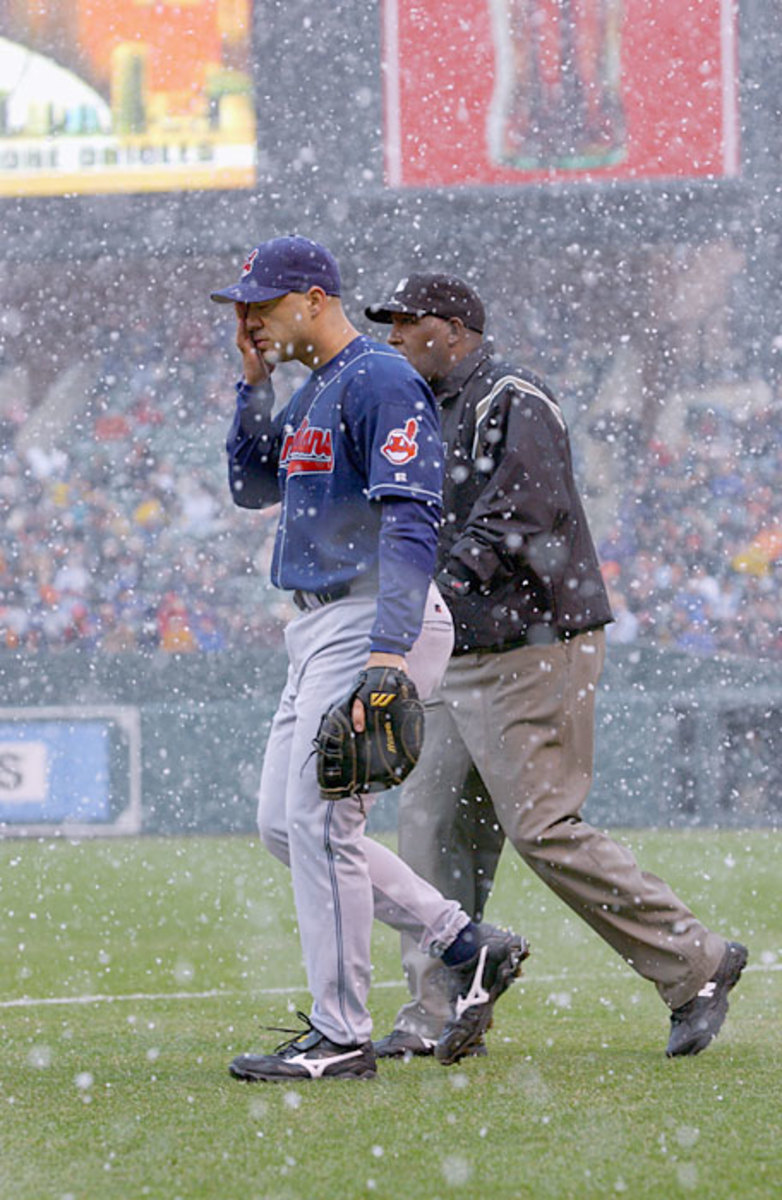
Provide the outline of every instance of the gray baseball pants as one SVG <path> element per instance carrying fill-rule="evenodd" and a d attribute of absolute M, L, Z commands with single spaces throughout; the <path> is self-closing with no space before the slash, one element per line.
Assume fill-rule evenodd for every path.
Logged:
<path fill-rule="evenodd" d="M 460 807 L 474 805 L 481 786 L 469 785 L 470 768 L 477 769 L 505 836 L 537 875 L 642 976 L 654 982 L 662 999 L 673 1009 L 691 999 L 716 970 L 725 949 L 725 940 L 705 928 L 662 879 L 641 870 L 629 850 L 582 820 L 580 813 L 592 782 L 595 694 L 606 651 L 602 629 L 546 646 L 526 646 L 501 653 L 476 653 L 453 657 L 440 690 L 427 705 L 425 742 L 422 757 L 401 791 L 399 822 L 399 850 L 406 862 L 472 913 L 483 907 L 487 875 L 493 874 L 491 851 L 470 864 L 470 850 L 459 837 Z M 403 964 L 413 999 L 398 1012 L 394 1027 L 436 1039 L 449 1013 L 440 963 L 422 958 L 408 937 L 402 936 Z"/>
<path fill-rule="evenodd" d="M 272 724 L 264 759 L 259 799 L 258 822 L 262 841 L 274 855 L 290 866 L 296 910 L 308 984 L 313 1000 L 311 1019 L 317 1029 L 338 1044 L 362 1043 L 371 1037 L 371 1021 L 367 1008 L 371 969 L 371 933 L 374 916 L 407 935 L 422 953 L 441 954 L 470 919 L 455 900 L 445 898 L 429 883 L 419 878 L 397 855 L 365 834 L 365 815 L 357 798 L 325 803 L 319 793 L 313 744 L 323 710 L 344 697 L 369 654 L 369 636 L 377 608 L 375 595 L 353 595 L 295 616 L 284 632 L 289 661 L 287 682 Z M 421 635 L 408 657 L 408 668 L 422 695 L 427 695 L 443 677 L 454 641 L 451 617 L 435 589 L 431 588 Z M 367 795 L 363 802 L 367 812 L 373 798 Z"/>

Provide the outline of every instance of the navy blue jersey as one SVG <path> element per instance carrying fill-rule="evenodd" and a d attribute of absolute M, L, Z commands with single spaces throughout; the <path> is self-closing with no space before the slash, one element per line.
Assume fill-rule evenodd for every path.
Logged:
<path fill-rule="evenodd" d="M 431 563 L 440 516 L 443 454 L 437 407 L 427 384 L 397 351 L 359 335 L 338 356 L 313 372 L 280 413 L 271 416 L 272 387 L 257 389 L 237 385 L 237 412 L 228 438 L 229 476 L 233 499 L 242 507 L 258 508 L 282 501 L 271 570 L 272 583 L 279 588 L 322 592 L 365 576 L 387 575 L 380 567 L 383 501 L 412 501 L 421 524 L 405 519 L 410 567 L 417 575 Z M 411 640 L 399 630 L 389 630 L 385 649 Z"/>

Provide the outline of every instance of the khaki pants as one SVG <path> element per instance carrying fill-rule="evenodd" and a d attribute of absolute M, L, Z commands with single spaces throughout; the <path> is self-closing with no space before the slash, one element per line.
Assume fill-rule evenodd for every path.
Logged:
<path fill-rule="evenodd" d="M 501 653 L 476 653 L 452 658 L 442 687 L 428 706 L 423 756 L 400 796 L 399 847 L 401 856 L 420 874 L 475 915 L 482 908 L 500 843 L 496 833 L 492 852 L 491 815 L 475 824 L 476 805 L 491 803 L 502 831 L 524 860 L 556 894 L 578 914 L 642 976 L 654 982 L 663 1000 L 674 1009 L 693 997 L 719 964 L 725 947 L 724 939 L 706 929 L 663 881 L 641 870 L 629 850 L 582 820 L 580 813 L 592 782 L 595 692 L 605 657 L 604 631 L 593 631 L 553 645 L 527 646 Z M 399 1011 L 394 1027 L 436 1038 L 449 1014 L 440 966 L 414 949 L 409 938 L 403 937 L 403 963 L 413 999 Z M 478 853 L 471 854 L 468 829 Z"/>

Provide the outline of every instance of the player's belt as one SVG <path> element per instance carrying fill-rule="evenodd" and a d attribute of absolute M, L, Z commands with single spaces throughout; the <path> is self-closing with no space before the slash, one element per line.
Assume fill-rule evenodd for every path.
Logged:
<path fill-rule="evenodd" d="M 605 622 L 583 627 L 570 629 L 561 629 L 558 633 L 558 640 L 563 641 L 569 641 L 577 637 L 582 635 L 596 632 L 604 628 Z"/>
<path fill-rule="evenodd" d="M 589 626 L 580 628 L 566 629 L 554 627 L 548 624 L 534 624 L 528 627 L 522 644 L 531 645 L 547 645 L 558 641 L 567 642 L 583 634 L 594 632 L 603 627 L 603 624 Z"/>
<path fill-rule="evenodd" d="M 293 594 L 294 604 L 302 611 L 311 611 L 343 598 L 351 593 L 351 583 L 347 583 L 336 584 L 326 590 L 314 592 L 297 589 Z"/>

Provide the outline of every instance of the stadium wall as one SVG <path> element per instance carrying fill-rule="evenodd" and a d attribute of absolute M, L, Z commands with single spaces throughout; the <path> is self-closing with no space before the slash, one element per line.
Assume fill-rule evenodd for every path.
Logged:
<path fill-rule="evenodd" d="M 782 816 L 782 689 L 775 666 L 738 659 L 710 659 L 634 647 L 611 647 L 598 702 L 597 771 L 586 814 L 592 823 L 624 827 L 777 826 Z M 0 659 L 0 685 L 5 696 L 13 699 L 22 730 L 34 720 L 36 708 L 59 711 L 59 724 L 67 729 L 86 712 L 117 711 L 136 713 L 140 735 L 140 831 L 159 834 L 253 832 L 259 771 L 271 719 L 287 671 L 284 653 L 278 649 L 234 655 L 89 656 L 71 652 Z M 112 812 L 103 819 L 80 825 L 78 833 L 125 832 L 113 826 L 112 815 L 125 810 L 131 779 L 123 768 L 113 784 Z M 370 821 L 374 829 L 392 829 L 396 810 L 394 793 L 388 793 L 377 802 Z M 6 836 L 21 835 L 30 823 L 20 818 L 0 825 Z M 0 771 L 0 823 L 3 815 L 3 777 Z M 6 723 L 15 709 L 4 709 Z"/>

